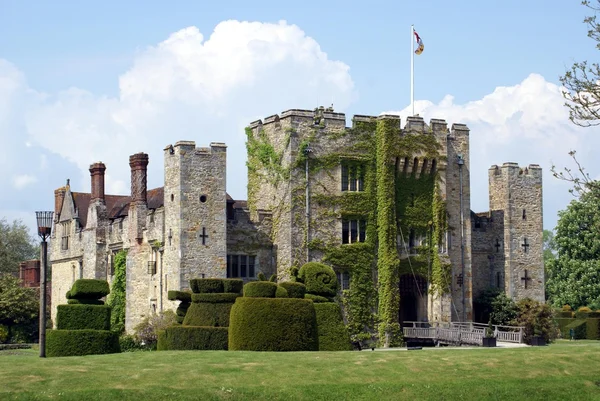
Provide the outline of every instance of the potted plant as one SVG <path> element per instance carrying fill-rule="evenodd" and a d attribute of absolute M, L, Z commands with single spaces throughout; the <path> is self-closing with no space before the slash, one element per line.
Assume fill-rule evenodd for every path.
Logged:
<path fill-rule="evenodd" d="M 496 339 L 494 331 L 491 320 L 490 319 L 488 326 L 485 330 L 484 338 L 482 339 L 483 341 L 483 347 L 496 347 Z"/>
<path fill-rule="evenodd" d="M 544 338 L 541 327 L 539 323 L 536 318 L 536 321 L 534 325 L 534 334 L 531 339 L 531 345 L 534 346 L 545 346 L 546 344 L 545 338 Z"/>

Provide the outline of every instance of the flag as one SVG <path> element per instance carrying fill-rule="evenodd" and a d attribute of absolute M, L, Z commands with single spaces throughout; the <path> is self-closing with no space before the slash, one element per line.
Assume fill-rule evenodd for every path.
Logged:
<path fill-rule="evenodd" d="M 415 50 L 415 54 L 419 55 L 423 52 L 424 48 L 424 46 L 423 42 L 420 37 L 416 31 L 414 31 L 414 33 L 418 46 L 419 47 Z"/>

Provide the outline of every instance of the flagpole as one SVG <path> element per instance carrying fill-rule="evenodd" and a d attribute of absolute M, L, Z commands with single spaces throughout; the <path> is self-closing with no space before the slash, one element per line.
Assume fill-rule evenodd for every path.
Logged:
<path fill-rule="evenodd" d="M 414 116 L 415 112 L 414 111 L 414 25 L 411 25 L 411 102 L 412 112 L 411 116 Z"/>

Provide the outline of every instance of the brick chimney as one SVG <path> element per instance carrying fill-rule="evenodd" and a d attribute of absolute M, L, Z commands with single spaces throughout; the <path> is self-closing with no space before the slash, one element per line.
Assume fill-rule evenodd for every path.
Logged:
<path fill-rule="evenodd" d="M 131 193 L 132 203 L 140 203 L 147 204 L 147 167 L 149 160 L 148 155 L 144 153 L 138 153 L 130 156 L 131 180 Z"/>
<path fill-rule="evenodd" d="M 64 201 L 65 195 L 69 186 L 67 183 L 67 186 L 64 186 L 55 190 L 54 192 L 55 196 L 55 205 L 54 212 L 55 218 L 58 218 L 61 212 L 63 203 Z"/>
<path fill-rule="evenodd" d="M 105 198 L 105 185 L 104 174 L 107 167 L 101 162 L 91 164 L 89 169 L 91 176 L 91 202 L 98 200 L 102 201 L 104 204 Z"/>

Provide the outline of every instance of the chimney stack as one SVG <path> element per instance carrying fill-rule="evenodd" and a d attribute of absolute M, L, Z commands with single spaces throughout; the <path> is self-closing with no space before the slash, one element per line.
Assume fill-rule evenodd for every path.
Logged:
<path fill-rule="evenodd" d="M 131 180 L 131 193 L 132 203 L 140 203 L 147 204 L 147 167 L 149 159 L 148 154 L 142 153 L 138 153 L 130 156 Z"/>
<path fill-rule="evenodd" d="M 66 193 L 69 188 L 69 180 L 67 180 L 67 185 L 60 188 L 59 188 L 54 191 L 55 197 L 55 202 L 54 215 L 55 221 L 58 221 L 59 216 L 61 212 L 65 196 Z"/>
<path fill-rule="evenodd" d="M 101 162 L 91 164 L 89 169 L 91 176 L 91 201 L 99 200 L 103 202 L 105 201 L 105 188 L 104 173 L 107 167 Z"/>

